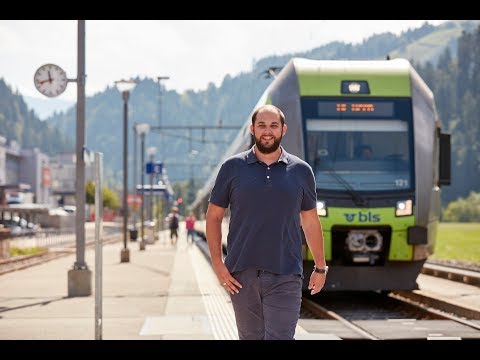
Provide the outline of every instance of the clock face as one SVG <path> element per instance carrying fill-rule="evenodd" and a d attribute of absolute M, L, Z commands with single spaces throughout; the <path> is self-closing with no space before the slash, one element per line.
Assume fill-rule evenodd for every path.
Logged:
<path fill-rule="evenodd" d="M 34 83 L 38 91 L 44 95 L 48 97 L 55 97 L 63 93 L 67 86 L 68 80 L 66 74 L 64 70 L 58 66 L 53 64 L 45 64 L 40 67 L 36 72 L 34 76 Z"/>

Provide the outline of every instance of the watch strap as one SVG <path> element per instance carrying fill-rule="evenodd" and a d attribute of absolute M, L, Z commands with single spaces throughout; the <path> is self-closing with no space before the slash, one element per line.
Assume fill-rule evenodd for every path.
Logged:
<path fill-rule="evenodd" d="M 314 264 L 313 271 L 321 274 L 327 274 L 328 270 L 329 267 L 327 266 L 320 268 L 319 268 L 315 265 Z"/>

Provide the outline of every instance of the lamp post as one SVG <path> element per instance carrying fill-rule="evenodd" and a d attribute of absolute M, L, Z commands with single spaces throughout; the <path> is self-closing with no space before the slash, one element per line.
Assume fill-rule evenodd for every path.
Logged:
<path fill-rule="evenodd" d="M 133 231 L 135 232 L 134 239 L 135 241 L 137 238 L 137 234 L 138 234 L 136 226 L 137 224 L 137 216 L 138 212 L 137 195 L 138 194 L 137 187 L 137 172 L 138 174 L 137 163 L 137 123 L 134 123 L 133 128 L 133 136 L 134 134 L 133 142 L 134 150 L 133 181 L 133 191 L 132 191 L 134 198 L 134 202 Z"/>
<path fill-rule="evenodd" d="M 130 91 L 135 87 L 137 81 L 131 80 L 122 80 L 114 81 L 118 89 L 122 94 L 123 104 L 123 219 L 123 248 L 121 251 L 121 262 L 129 262 L 130 254 L 127 244 L 127 240 L 128 206 L 127 202 L 128 190 L 128 168 L 127 164 L 128 144 L 128 103 Z"/>
<path fill-rule="evenodd" d="M 141 137 L 141 214 L 140 212 L 141 218 L 141 233 L 140 250 L 145 250 L 144 226 L 144 182 L 145 164 L 144 160 L 145 148 L 145 136 L 148 132 L 150 128 L 150 125 L 146 123 L 138 123 L 137 126 L 137 132 Z"/>
<path fill-rule="evenodd" d="M 152 168 L 152 172 L 150 174 L 150 212 L 149 216 L 151 221 L 154 221 L 153 200 L 154 193 L 153 192 L 153 180 L 154 174 L 153 169 L 154 157 L 157 151 L 157 147 L 149 147 L 147 150 L 147 154 L 149 155 Z"/>

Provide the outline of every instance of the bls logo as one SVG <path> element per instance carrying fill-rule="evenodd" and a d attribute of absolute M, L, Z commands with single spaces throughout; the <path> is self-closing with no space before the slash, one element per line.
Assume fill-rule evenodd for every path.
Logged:
<path fill-rule="evenodd" d="M 380 220 L 380 214 L 373 214 L 370 212 L 366 213 L 360 212 L 357 213 L 359 214 L 351 213 L 345 213 L 344 215 L 346 219 L 347 222 L 353 222 L 357 216 L 358 214 L 358 222 L 379 222 Z"/>

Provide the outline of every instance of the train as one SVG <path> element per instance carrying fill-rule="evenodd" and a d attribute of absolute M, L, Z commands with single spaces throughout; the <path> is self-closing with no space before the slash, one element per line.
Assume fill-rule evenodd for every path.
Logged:
<path fill-rule="evenodd" d="M 437 230 L 441 208 L 441 187 L 450 184 L 451 151 L 450 134 L 443 132 L 432 91 L 407 59 L 368 60 L 317 60 L 293 57 L 278 73 L 262 95 L 221 160 L 191 205 L 199 219 L 204 219 L 210 193 L 221 165 L 226 158 L 253 146 L 254 141 L 249 129 L 253 112 L 259 105 L 272 104 L 284 111 L 288 128 L 281 145 L 290 153 L 297 155 L 311 166 L 315 175 L 317 196 L 317 213 L 323 228 L 325 257 L 330 268 L 323 291 L 376 291 L 383 292 L 418 289 L 417 278 L 427 258 L 434 253 Z M 304 240 L 303 249 L 304 291 L 313 268 L 313 258 Z M 227 209 L 222 242 L 226 245 L 228 225 Z M 198 232 L 204 236 L 204 222 Z"/>

